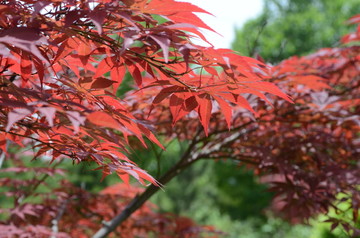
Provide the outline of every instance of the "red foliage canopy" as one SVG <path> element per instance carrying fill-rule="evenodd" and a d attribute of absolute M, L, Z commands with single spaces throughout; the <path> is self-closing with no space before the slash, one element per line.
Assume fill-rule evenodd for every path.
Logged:
<path fill-rule="evenodd" d="M 360 196 L 358 185 L 360 184 L 359 168 L 360 148 L 360 46 L 353 45 L 341 48 L 326 48 L 308 56 L 291 58 L 282 62 L 268 71 L 269 80 L 287 91 L 292 97 L 294 104 L 290 104 L 282 100 L 271 98 L 272 106 L 252 94 L 237 95 L 237 103 L 242 107 L 230 107 L 223 99 L 231 100 L 223 93 L 221 98 L 213 96 L 217 102 L 212 109 L 213 118 L 209 123 L 209 136 L 195 134 L 197 146 L 191 153 L 191 160 L 232 158 L 246 164 L 257 172 L 264 182 L 271 183 L 271 188 L 276 194 L 274 208 L 294 222 L 300 222 L 320 213 L 328 213 L 330 208 L 335 208 L 339 214 L 347 213 L 339 209 L 338 202 L 348 204 L 353 215 L 340 218 L 329 217 L 329 221 L 333 223 L 333 228 L 339 225 L 355 236 L 360 232 L 357 227 Z M 166 107 L 166 103 L 152 109 L 151 116 L 147 117 L 150 112 L 143 105 L 152 100 L 153 95 L 162 89 L 148 88 L 141 95 L 129 94 L 125 99 L 132 103 L 132 110 L 137 118 L 152 120 L 158 131 L 170 137 L 192 140 L 199 124 L 195 114 L 188 115 L 187 119 L 174 127 L 167 119 L 174 113 Z M 203 81 L 211 81 L 212 76 L 202 76 Z M 357 32 L 347 35 L 343 39 L 358 34 L 360 27 Z M 360 17 L 354 16 L 350 22 L 354 22 Z M 255 121 L 249 111 L 258 116 Z M 359 38 L 351 37 L 354 44 Z M 225 115 L 226 120 L 221 120 L 221 114 Z M 340 201 L 336 198 L 340 193 L 342 197 Z M 267 90 L 272 90 L 270 83 Z M 165 99 L 171 104 L 171 99 Z"/>
<path fill-rule="evenodd" d="M 35 158 L 45 155 L 56 161 L 63 157 L 70 158 L 75 162 L 94 161 L 105 176 L 114 172 L 127 184 L 131 175 L 142 183 L 148 181 L 157 186 L 158 182 L 128 158 L 129 147 L 146 146 L 144 137 L 161 147 L 158 134 L 166 137 L 192 140 L 177 169 L 172 170 L 159 182 L 167 182 L 181 169 L 200 159 L 213 159 L 232 158 L 249 165 L 272 184 L 280 202 L 276 204 L 292 218 L 305 219 L 320 212 L 327 212 L 334 203 L 337 194 L 344 193 L 353 210 L 352 221 L 357 222 L 360 201 L 359 184 L 360 123 L 359 90 L 359 46 L 324 49 L 312 55 L 300 58 L 294 57 L 272 68 L 257 60 L 239 55 L 230 50 L 198 46 L 190 40 L 197 37 L 206 41 L 199 28 L 212 30 L 193 13 L 207 12 L 191 4 L 171 0 L 75 1 L 4 1 L 0 7 L 0 148 L 4 154 L 9 154 L 9 147 L 14 144 L 33 149 Z M 127 72 L 135 80 L 136 88 L 121 100 L 115 95 Z M 355 235 L 358 230 L 348 222 L 330 218 L 335 227 L 340 224 Z M 359 40 L 360 27 L 357 31 L 344 37 L 342 42 L 349 43 Z M 151 185 L 143 194 L 144 201 L 155 192 Z M 290 100 L 275 84 L 287 90 L 295 103 Z M 359 24 L 359 15 L 349 21 Z"/>
<path fill-rule="evenodd" d="M 207 12 L 189 3 L 177 2 L 172 0 L 132 1 L 9 1 L 0 8 L 1 83 L 0 104 L 2 108 L 0 118 L 0 139 L 1 149 L 6 152 L 5 140 L 23 146 L 28 146 L 29 142 L 36 151 L 35 158 L 46 153 L 53 161 L 64 155 L 78 162 L 94 160 L 104 172 L 104 175 L 115 172 L 127 183 L 129 174 L 142 182 L 146 180 L 156 184 L 154 179 L 126 157 L 129 136 L 136 137 L 145 146 L 144 137 L 162 147 L 147 120 L 138 120 L 128 108 L 128 101 L 117 98 L 115 94 L 126 72 L 130 73 L 140 90 L 154 87 L 162 89 L 152 95 L 153 101 L 143 107 L 151 107 L 168 99 L 174 123 L 192 111 L 196 112 L 207 135 L 214 101 L 221 102 L 229 127 L 231 114 L 231 105 L 236 104 L 251 110 L 246 101 L 239 93 L 249 93 L 265 98 L 263 91 L 275 94 L 290 101 L 287 96 L 275 86 L 265 81 L 269 67 L 256 60 L 240 56 L 230 50 L 201 47 L 192 43 L 191 38 L 204 38 L 198 28 L 211 29 L 196 16 L 193 12 Z M 212 73 L 211 77 L 204 76 L 205 72 Z M 218 74 L 216 68 L 220 68 L 224 71 Z"/>

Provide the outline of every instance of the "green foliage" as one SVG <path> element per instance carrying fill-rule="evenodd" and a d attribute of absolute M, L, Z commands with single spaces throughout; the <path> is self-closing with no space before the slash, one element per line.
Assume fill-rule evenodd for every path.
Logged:
<path fill-rule="evenodd" d="M 222 213 L 227 213 L 233 219 L 238 219 L 242 220 L 253 217 L 261 217 L 265 208 L 269 206 L 272 197 L 271 193 L 267 191 L 267 186 L 264 184 L 257 183 L 257 177 L 255 177 L 252 171 L 247 170 L 243 167 L 240 167 L 232 161 L 219 161 L 214 166 L 213 174 L 215 174 L 214 178 L 218 193 L 219 193 L 218 200 L 219 207 Z"/>
<path fill-rule="evenodd" d="M 133 80 L 130 74 L 128 73 L 126 73 L 122 82 L 122 83 L 117 90 L 117 96 L 121 98 L 123 98 L 126 93 L 131 90 L 134 89 Z"/>
<path fill-rule="evenodd" d="M 304 55 L 312 52 L 316 49 L 335 46 L 340 39 L 342 35 L 349 32 L 352 26 L 346 26 L 346 20 L 357 13 L 359 9 L 359 0 L 308 0 L 265 0 L 265 6 L 261 15 L 245 24 L 241 29 L 236 30 L 236 39 L 233 43 L 232 48 L 246 55 L 251 56 L 259 54 L 268 62 L 275 63 L 295 55 Z"/>

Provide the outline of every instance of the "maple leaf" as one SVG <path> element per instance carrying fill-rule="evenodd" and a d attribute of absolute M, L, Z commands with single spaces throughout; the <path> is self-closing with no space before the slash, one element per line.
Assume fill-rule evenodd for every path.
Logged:
<path fill-rule="evenodd" d="M 34 28 L 24 27 L 13 27 L 15 28 L 6 29 L 1 31 L 0 34 L 0 42 L 4 43 L 10 46 L 14 46 L 29 52 L 43 61 L 49 63 L 47 59 L 46 59 L 38 48 L 37 46 L 43 44 L 48 44 L 48 42 L 46 38 L 40 35 L 40 31 Z"/>
<path fill-rule="evenodd" d="M 32 113 L 32 110 L 27 108 L 19 108 L 14 110 L 8 114 L 8 120 L 7 125 L 5 129 L 6 131 L 10 131 L 11 127 L 18 121 L 24 118 Z"/>
<path fill-rule="evenodd" d="M 99 126 L 107 127 L 118 130 L 121 126 L 120 123 L 108 114 L 104 112 L 100 111 L 96 111 L 89 114 L 86 118 L 92 123 Z"/>

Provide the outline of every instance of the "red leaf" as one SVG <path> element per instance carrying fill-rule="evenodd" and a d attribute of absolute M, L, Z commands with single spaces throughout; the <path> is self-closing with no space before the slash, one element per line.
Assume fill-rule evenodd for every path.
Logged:
<path fill-rule="evenodd" d="M 112 128 L 117 130 L 121 127 L 118 121 L 116 120 L 108 114 L 104 112 L 98 111 L 91 113 L 86 118 L 92 123 L 99 126 Z"/>
<path fill-rule="evenodd" d="M 121 171 L 118 171 L 117 174 L 120 178 L 121 179 L 122 179 L 127 186 L 131 185 L 129 183 L 130 177 L 128 173 L 125 173 Z"/>
<path fill-rule="evenodd" d="M 160 185 L 154 178 L 145 171 L 139 168 L 135 167 L 134 169 L 135 171 L 139 176 L 141 178 L 152 183 L 153 185 L 158 186 Z"/>
<path fill-rule="evenodd" d="M 300 85 L 304 85 L 309 88 L 314 90 L 317 91 L 325 89 L 330 89 L 331 87 L 325 83 L 326 79 L 315 75 L 296 75 L 289 77 L 289 79 L 292 79 L 287 82 L 290 84 Z"/>
<path fill-rule="evenodd" d="M 212 45 L 200 31 L 198 30 L 199 28 L 192 24 L 186 23 L 173 23 L 175 24 L 168 25 L 163 28 L 173 29 L 184 30 L 182 31 L 190 32 L 196 35 L 201 39 L 210 45 Z M 194 45 L 186 44 L 184 45 L 183 45 L 179 48 L 179 52 L 183 54 L 184 55 L 182 51 L 185 50 L 185 54 L 189 49 L 196 49 L 198 48 Z M 186 61 L 186 57 L 184 56 L 185 61 Z"/>
<path fill-rule="evenodd" d="M 163 92 L 164 88 L 159 94 L 157 94 L 152 103 L 154 104 L 158 104 L 162 102 L 165 99 L 172 94 L 174 93 L 171 91 Z M 179 86 L 175 86 L 173 87 L 177 87 Z"/>
<path fill-rule="evenodd" d="M 26 53 L 25 52 L 22 56 L 21 61 L 21 76 L 24 80 L 28 80 L 31 75 L 32 71 L 32 62 L 29 58 L 28 54 Z"/>
<path fill-rule="evenodd" d="M 162 89 L 155 97 L 152 103 L 154 104 L 158 104 L 164 100 L 166 98 L 172 94 L 172 93 L 177 92 L 184 90 L 183 88 L 175 85 L 176 86 L 167 87 Z"/>
<path fill-rule="evenodd" d="M 78 53 L 79 56 L 85 56 L 87 59 L 90 54 L 91 54 L 92 50 L 91 46 L 90 46 L 89 42 L 85 41 L 86 42 L 81 41 L 77 43 L 79 44 L 78 45 L 76 49 Z M 86 63 L 82 63 L 85 65 L 86 65 Z M 81 57 L 80 59 L 82 60 Z"/>
<path fill-rule="evenodd" d="M 115 82 L 113 88 L 114 90 L 114 94 L 116 94 L 117 89 L 120 85 L 126 73 L 126 70 L 124 66 L 114 66 L 110 72 L 110 76 L 112 80 L 116 81 L 116 84 Z"/>
<path fill-rule="evenodd" d="M 210 95 L 206 94 L 202 94 L 197 97 L 197 100 L 199 104 L 198 112 L 200 119 L 200 121 L 204 129 L 206 136 L 208 136 L 208 129 L 211 115 L 212 107 L 212 103 Z"/>
<path fill-rule="evenodd" d="M 190 12 L 179 12 L 175 14 L 167 17 L 173 21 L 179 23 L 189 23 L 198 27 L 200 27 L 211 31 L 215 33 L 218 33 L 206 24 L 198 17 L 194 14 Z"/>
<path fill-rule="evenodd" d="M 68 27 L 74 23 L 76 21 L 82 17 L 84 17 L 84 15 L 83 11 L 79 10 L 73 10 L 75 11 L 70 11 L 66 12 L 65 17 L 65 26 L 63 27 Z"/>
<path fill-rule="evenodd" d="M 141 142 L 144 146 L 146 149 L 147 147 L 147 146 L 142 136 L 142 133 L 139 128 L 138 124 L 137 124 L 132 120 L 121 120 L 121 122 L 124 127 L 122 131 L 124 135 L 125 139 L 129 132 L 133 133 Z"/>
<path fill-rule="evenodd" d="M 151 131 L 141 124 L 138 124 L 139 128 L 144 134 L 147 138 L 156 144 L 161 148 L 164 150 L 167 150 L 163 146 L 154 135 Z"/>
<path fill-rule="evenodd" d="M 358 14 L 352 17 L 348 20 L 348 23 L 353 24 L 360 23 L 360 14 Z"/>
<path fill-rule="evenodd" d="M 224 114 L 227 125 L 230 131 L 232 116 L 232 108 L 226 101 L 219 97 L 213 95 L 213 97 L 218 103 L 220 107 L 222 113 Z"/>
<path fill-rule="evenodd" d="M 336 222 L 331 225 L 331 229 L 329 230 L 333 231 L 337 226 L 338 228 L 339 223 L 337 222 Z"/>
<path fill-rule="evenodd" d="M 198 103 L 195 96 L 192 96 L 183 101 L 183 102 L 180 107 L 177 108 L 178 111 L 176 113 L 176 118 L 174 118 L 174 121 L 177 121 L 184 117 L 186 115 L 190 113 L 190 112 L 198 107 Z"/>
<path fill-rule="evenodd" d="M 148 13 L 164 15 L 172 15 L 176 13 L 183 12 L 199 12 L 208 14 L 212 15 L 212 14 L 201 8 L 197 6 L 190 3 L 185 2 L 169 1 L 171 0 L 166 1 L 158 0 L 151 0 L 146 6 L 145 4 L 145 9 L 142 10 Z"/>
<path fill-rule="evenodd" d="M 140 86 L 141 86 L 142 82 L 142 78 L 141 73 L 138 67 L 131 62 L 127 62 L 127 65 L 129 69 L 130 73 L 134 79 L 137 85 Z"/>
<path fill-rule="evenodd" d="M 195 96 L 192 96 L 188 98 L 185 101 L 185 109 L 188 113 L 195 109 L 198 105 L 198 101 L 197 103 L 196 98 Z"/>
<path fill-rule="evenodd" d="M 178 97 L 182 95 L 177 95 L 173 94 L 170 98 L 170 109 L 173 119 L 173 125 L 175 124 L 179 115 L 179 113 L 181 109 L 182 105 L 185 99 Z"/>
<path fill-rule="evenodd" d="M 249 83 L 248 86 L 253 89 L 257 89 L 261 91 L 267 92 L 269 93 L 280 97 L 291 103 L 293 103 L 293 102 L 288 95 L 281 91 L 275 84 L 268 82 L 252 82 L 254 83 Z"/>
<path fill-rule="evenodd" d="M 112 84 L 116 83 L 116 81 L 108 80 L 110 79 L 99 77 L 101 78 L 98 78 L 92 83 L 91 88 L 94 89 L 98 89 L 110 87 Z"/>
<path fill-rule="evenodd" d="M 236 95 L 236 104 L 237 104 L 242 107 L 250 111 L 251 112 L 257 117 L 260 115 L 255 111 L 254 110 L 249 103 L 245 98 L 239 95 Z"/>
<path fill-rule="evenodd" d="M 36 72 L 40 80 L 41 84 L 42 84 L 44 80 L 45 70 L 44 65 L 40 60 L 40 62 L 34 58 L 33 61 L 35 67 L 37 71 L 38 72 Z"/>
<path fill-rule="evenodd" d="M 113 66 L 113 61 L 112 63 L 111 58 L 106 58 L 104 59 L 98 64 L 96 68 L 97 68 L 95 75 L 92 77 L 97 78 L 103 76 L 104 74 L 110 71 Z"/>
<path fill-rule="evenodd" d="M 217 70 L 212 67 L 205 67 L 205 70 L 212 75 L 217 76 L 218 76 L 218 74 Z"/>

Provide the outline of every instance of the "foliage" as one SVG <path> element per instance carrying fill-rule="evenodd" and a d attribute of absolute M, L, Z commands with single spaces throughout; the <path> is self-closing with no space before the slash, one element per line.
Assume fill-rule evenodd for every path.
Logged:
<path fill-rule="evenodd" d="M 1 209 L 2 219 L 11 223 L 0 223 L 0 237 L 49 237 L 56 234 L 56 237 L 88 237 L 99 228 L 102 221 L 110 219 L 124 208 L 136 194 L 142 192 L 143 188 L 135 186 L 128 186 L 123 183 L 118 183 L 110 186 L 95 194 L 75 186 L 56 175 L 64 175 L 64 170 L 56 168 L 59 164 L 54 165 L 53 168 L 45 167 L 30 167 L 22 162 L 18 155 L 14 154 L 13 162 L 17 164 L 1 170 L 2 177 L 0 181 L 1 187 L 6 188 L 1 194 L 12 198 L 12 204 L 8 204 L 8 208 Z M 146 237 L 150 234 L 155 237 L 199 237 L 199 236 L 219 233 L 209 226 L 198 226 L 191 219 L 170 214 L 163 214 L 155 213 L 155 205 L 147 201 L 132 217 L 114 231 L 114 237 L 122 236 L 127 237 Z M 55 184 L 49 182 L 48 177 L 56 177 Z M 10 203 L 5 198 L 3 202 Z"/>
<path fill-rule="evenodd" d="M 276 63 L 295 55 L 305 55 L 313 52 L 320 48 L 327 47 L 333 47 L 337 45 L 342 35 L 348 33 L 351 27 L 344 24 L 349 17 L 358 13 L 358 0 L 334 0 L 330 1 L 326 0 L 266 0 L 264 8 L 260 16 L 247 22 L 242 28 L 236 30 L 236 38 L 231 47 L 245 55 L 252 56 L 258 54 L 262 56 L 267 62 Z"/>
<path fill-rule="evenodd" d="M 115 230 L 141 236 L 146 232 L 159 233 L 159 214 L 152 214 L 146 202 L 159 188 L 188 167 L 200 160 L 220 160 L 230 158 L 252 170 L 270 185 L 277 198 L 273 207 L 294 222 L 304 221 L 319 213 L 326 213 L 336 202 L 336 194 L 341 193 L 348 195 L 346 199 L 354 212 L 351 221 L 328 218 L 336 226 L 341 226 L 351 235 L 357 235 L 359 195 L 359 167 L 355 158 L 359 158 L 359 47 L 353 46 L 342 48 L 324 49 L 313 55 L 300 58 L 294 57 L 273 68 L 258 60 L 236 54 L 230 50 L 195 45 L 190 40 L 195 37 L 206 40 L 198 28 L 212 30 L 196 16 L 193 12 L 207 12 L 191 4 L 170 0 L 104 1 L 9 1 L 1 5 L 0 26 L 1 57 L 0 98 L 0 146 L 3 155 L 11 156 L 11 147 L 22 146 L 34 159 L 46 156 L 54 164 L 71 159 L 74 163 L 93 162 L 105 177 L 113 172 L 123 180 L 124 184 L 109 188 L 96 195 L 88 193 L 65 182 L 58 188 L 39 196 L 43 199 L 40 205 L 22 200 L 44 183 L 42 179 L 34 181 L 3 180 L 5 186 L 13 187 L 20 194 L 3 193 L 13 198 L 14 206 L 9 209 L 10 216 L 2 223 L 3 229 L 19 229 L 30 237 L 35 232 L 42 234 L 55 222 L 53 233 L 68 235 L 77 231 L 76 221 L 83 221 L 89 233 L 97 231 L 93 237 L 105 237 Z M 156 145 L 163 149 L 174 141 L 181 141 L 185 146 L 178 160 L 170 168 L 164 168 L 156 179 L 136 164 L 130 154 L 135 149 L 149 146 L 156 152 Z M 127 71 L 136 84 L 121 98 L 115 96 Z M 169 222 L 170 231 L 182 236 L 177 226 L 188 228 L 194 226 L 191 220 L 171 218 Z M 144 191 L 129 186 L 130 175 L 142 184 L 151 183 Z M 35 171 L 51 177 L 58 170 L 49 167 Z M 27 172 L 21 165 L 3 171 Z M 148 223 L 136 224 L 143 219 L 136 215 L 143 212 Z M 357 40 L 358 32 L 347 38 L 343 41 Z M 163 161 L 159 154 L 156 168 L 162 168 Z M 51 212 L 36 221 L 42 210 Z M 359 24 L 359 16 L 355 16 L 351 22 Z M 292 100 L 278 86 L 290 92 Z M 62 221 L 68 224 L 69 229 L 61 226 Z M 82 199 L 68 201 L 73 196 Z M 60 224 L 61 231 L 57 231 L 56 224 Z M 35 219 L 34 223 L 24 221 Z"/>
<path fill-rule="evenodd" d="M 36 1 L 12 2 L 2 7 L 2 83 L 2 139 L 24 146 L 24 137 L 35 142 L 32 147 L 37 149 L 36 157 L 48 152 L 54 160 L 61 156 L 66 156 L 77 162 L 92 160 L 97 163 L 106 175 L 115 172 L 126 182 L 130 174 L 140 181 L 144 179 L 156 184 L 154 179 L 131 162 L 124 153 L 131 137 L 135 137 L 146 147 L 143 136 L 162 147 L 152 132 L 146 120 L 140 121 L 133 116 L 138 112 L 126 106 L 132 98 L 119 101 L 113 94 L 120 84 L 126 70 L 131 74 L 139 88 L 148 88 L 153 89 L 148 107 L 163 104 L 163 99 L 170 98 L 170 106 L 174 123 L 192 111 L 196 111 L 207 134 L 213 101 L 220 101 L 225 110 L 226 118 L 230 127 L 230 102 L 247 107 L 246 101 L 237 98 L 239 93 L 248 92 L 264 96 L 260 91 L 269 91 L 285 98 L 288 97 L 274 86 L 262 80 L 263 75 L 252 72 L 251 67 L 267 67 L 262 63 L 239 56 L 228 50 L 217 50 L 193 45 L 184 30 L 201 37 L 203 36 L 190 22 L 206 29 L 210 29 L 191 12 L 206 12 L 191 4 L 160 0 L 156 1 L 119 2 L 101 1 L 94 5 L 83 1 L 56 2 Z M 195 64 L 204 71 L 217 72 L 213 67 L 218 66 L 224 69 L 224 73 L 208 76 L 196 75 L 188 64 Z M 164 23 L 150 15 L 157 13 L 170 19 Z M 110 71 L 111 80 L 103 76 Z"/>
<path fill-rule="evenodd" d="M 156 204 L 161 204 L 161 210 L 193 217 L 197 221 L 207 224 L 211 224 L 216 220 L 209 212 L 208 207 L 212 208 L 210 213 L 214 214 L 217 207 L 220 214 L 228 215 L 231 220 L 244 220 L 250 218 L 264 218 L 264 211 L 270 203 L 272 195 L 267 190 L 266 184 L 259 184 L 252 171 L 247 170 L 234 161 L 218 161 L 214 163 L 207 161 L 200 161 L 176 177 L 165 187 L 165 193 L 159 193 L 151 200 Z M 179 191 L 179 187 L 187 188 Z"/>
<path fill-rule="evenodd" d="M 324 49 L 312 55 L 301 58 L 294 57 L 280 64 L 272 69 L 272 77 L 275 82 L 290 91 L 295 103 L 293 107 L 283 101 L 275 100 L 273 109 L 263 102 L 249 96 L 250 102 L 259 114 L 256 123 L 246 116 L 249 112 L 241 110 L 234 110 L 235 117 L 230 135 L 226 127 L 226 122 L 219 120 L 211 121 L 209 137 L 200 137 L 191 140 L 196 143 L 194 150 L 190 155 L 197 156 L 192 160 L 231 158 L 247 164 L 255 169 L 259 175 L 272 174 L 262 179 L 273 184 L 273 189 L 282 201 L 277 203 L 277 208 L 287 212 L 287 217 L 295 223 L 318 213 L 326 213 L 329 207 L 333 206 L 336 194 L 342 191 L 349 195 L 354 213 L 352 219 L 353 223 L 351 227 L 344 223 L 344 229 L 349 231 L 352 227 L 356 233 L 358 189 L 357 185 L 359 181 L 357 163 L 355 158 L 359 157 L 358 101 L 357 96 L 359 88 L 358 69 L 359 60 L 358 55 L 359 47 L 353 46 L 345 48 Z M 157 112 L 153 109 L 152 114 L 158 113 L 157 121 L 161 121 L 161 117 L 168 118 L 171 112 L 163 108 Z M 198 125 L 196 120 L 188 120 L 185 126 L 188 131 Z M 149 96 L 144 92 L 142 100 L 149 100 Z M 183 124 L 180 128 L 175 125 L 175 131 L 181 131 Z M 180 133 L 176 137 L 187 136 Z M 134 102 L 137 108 L 139 102 Z M 194 137 L 190 134 L 189 140 Z M 356 21 L 357 17 L 352 20 Z"/>

